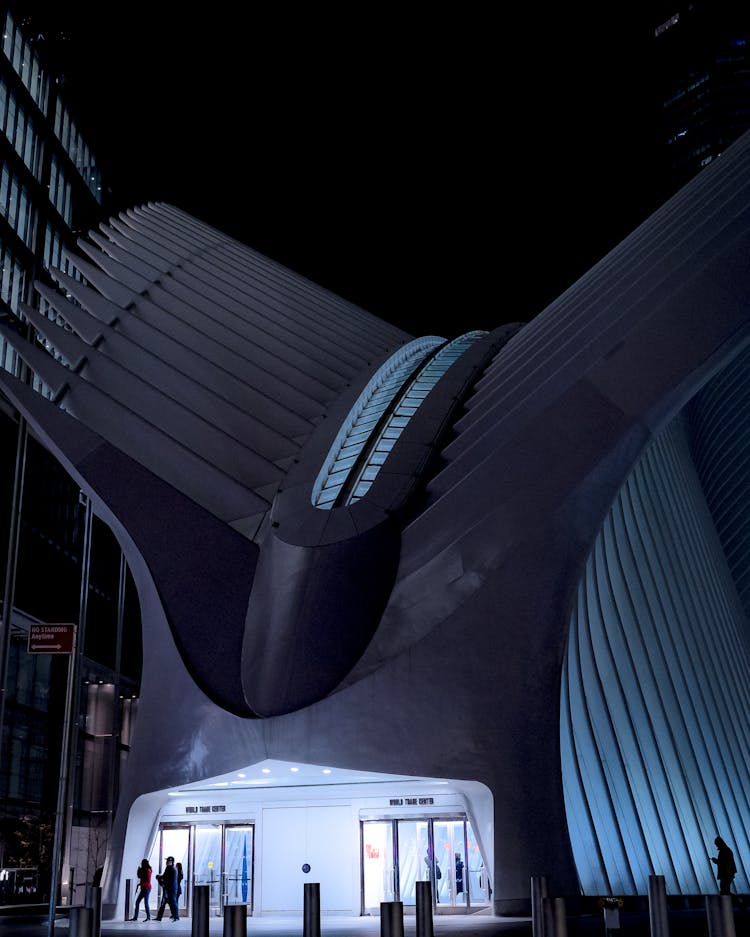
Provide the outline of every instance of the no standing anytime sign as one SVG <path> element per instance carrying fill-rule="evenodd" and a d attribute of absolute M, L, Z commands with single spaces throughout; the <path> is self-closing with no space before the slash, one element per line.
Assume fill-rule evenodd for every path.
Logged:
<path fill-rule="evenodd" d="M 30 625 L 27 649 L 29 653 L 68 654 L 72 653 L 76 626 L 69 623 L 40 623 Z"/>

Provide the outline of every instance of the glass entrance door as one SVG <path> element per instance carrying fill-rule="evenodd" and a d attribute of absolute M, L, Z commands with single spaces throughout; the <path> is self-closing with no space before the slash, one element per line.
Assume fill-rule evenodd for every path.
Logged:
<path fill-rule="evenodd" d="M 201 824 L 194 827 L 194 885 L 209 885 L 209 914 L 216 917 L 222 913 L 221 867 L 222 845 L 222 827 L 218 825 Z"/>
<path fill-rule="evenodd" d="M 362 868 L 363 914 L 380 914 L 380 902 L 394 900 L 397 893 L 396 883 L 393 822 L 389 820 L 382 821 L 366 821 L 362 823 Z"/>
<path fill-rule="evenodd" d="M 254 824 L 233 825 L 199 824 L 192 826 L 163 825 L 160 829 L 149 857 L 155 876 L 163 871 L 167 855 L 173 855 L 183 866 L 182 895 L 178 902 L 180 916 L 191 914 L 192 885 L 209 885 L 209 916 L 221 916 L 225 905 L 245 903 L 252 915 L 253 903 L 254 856 Z M 162 891 L 153 890 L 152 914 L 161 901 Z"/>
<path fill-rule="evenodd" d="M 223 904 L 246 904 L 249 908 L 248 913 L 252 915 L 253 897 L 254 825 L 225 826 L 224 870 L 223 875 Z"/>
<path fill-rule="evenodd" d="M 178 910 L 181 915 L 190 913 L 190 890 L 191 868 L 189 860 L 190 854 L 190 826 L 170 825 L 165 824 L 160 828 L 159 833 L 154 842 L 149 858 L 153 871 L 153 885 L 157 885 L 156 876 L 163 873 L 167 856 L 173 856 L 176 864 L 180 864 L 183 872 L 182 890 L 178 900 Z M 157 911 L 161 903 L 163 893 L 161 888 L 153 887 L 151 894 L 152 915 Z"/>
<path fill-rule="evenodd" d="M 362 909 L 364 914 L 379 915 L 381 902 L 399 900 L 403 902 L 405 911 L 416 909 L 416 881 L 432 881 L 433 910 L 438 914 L 464 913 L 489 904 L 489 884 L 480 850 L 467 817 L 369 820 L 362 822 Z"/>
<path fill-rule="evenodd" d="M 468 888 L 465 881 L 466 831 L 467 822 L 463 820 L 434 820 L 433 825 L 433 834 L 436 863 L 436 872 L 440 868 L 440 876 L 437 880 L 437 901 L 445 908 L 461 908 L 467 905 Z"/>

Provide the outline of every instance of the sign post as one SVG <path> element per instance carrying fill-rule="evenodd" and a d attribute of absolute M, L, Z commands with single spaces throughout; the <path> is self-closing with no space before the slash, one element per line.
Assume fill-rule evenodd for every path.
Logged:
<path fill-rule="evenodd" d="M 61 849 L 67 794 L 71 733 L 70 729 L 74 702 L 73 672 L 75 660 L 76 644 L 76 625 L 67 623 L 39 623 L 30 625 L 28 644 L 28 653 L 68 654 L 68 663 L 65 708 L 63 725 L 59 781 L 52 855 L 48 927 L 48 937 L 53 937 L 54 930 L 57 896 L 60 881 Z"/>

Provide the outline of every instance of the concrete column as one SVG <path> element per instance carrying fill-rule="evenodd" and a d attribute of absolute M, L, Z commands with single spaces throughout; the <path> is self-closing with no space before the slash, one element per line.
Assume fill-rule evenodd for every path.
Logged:
<path fill-rule="evenodd" d="M 651 937 L 669 937 L 668 911 L 664 876 L 651 874 L 649 878 L 648 887 L 649 911 L 650 931 Z"/>
<path fill-rule="evenodd" d="M 210 889 L 210 885 L 193 885 L 192 904 L 191 937 L 209 937 L 209 921 Z"/>
<path fill-rule="evenodd" d="M 380 906 L 381 928 L 381 937 L 404 937 L 403 904 L 400 900 L 390 902 L 381 902 Z"/>
<path fill-rule="evenodd" d="M 734 916 L 731 895 L 706 895 L 706 908 L 709 937 L 737 937 L 734 923 Z"/>
<path fill-rule="evenodd" d="M 416 881 L 416 937 L 434 937 L 431 881 Z"/>
<path fill-rule="evenodd" d="M 320 924 L 320 884 L 315 882 L 303 884 L 304 894 L 304 904 L 303 937 L 320 937 L 321 933 Z"/>
<path fill-rule="evenodd" d="M 546 877 L 542 876 L 531 876 L 531 901 L 532 923 L 532 937 L 544 937 L 543 899 L 547 897 L 547 888 Z"/>
<path fill-rule="evenodd" d="M 246 937 L 247 933 L 247 906 L 244 904 L 234 904 L 232 905 L 225 905 L 224 909 L 223 926 L 223 937 Z"/>

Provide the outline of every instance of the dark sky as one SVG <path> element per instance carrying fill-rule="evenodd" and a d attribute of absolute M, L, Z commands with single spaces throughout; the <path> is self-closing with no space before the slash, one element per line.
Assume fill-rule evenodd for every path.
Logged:
<path fill-rule="evenodd" d="M 118 208 L 153 200 L 171 202 L 409 332 L 451 335 L 533 317 L 637 225 L 655 208 L 650 168 L 650 96 L 646 62 L 650 20 L 623 21 L 615 9 L 599 12 L 594 20 L 565 9 L 496 15 L 497 9 L 425 8 L 422 15 L 377 6 L 310 13 L 290 6 L 275 14 L 254 5 L 243 15 L 224 2 L 208 5 L 194 15 L 168 13 L 139 1 L 127 4 L 76 4 L 57 14 L 65 19 L 68 92 L 80 101 L 91 141 L 100 153 Z"/>

